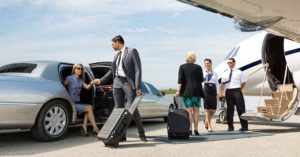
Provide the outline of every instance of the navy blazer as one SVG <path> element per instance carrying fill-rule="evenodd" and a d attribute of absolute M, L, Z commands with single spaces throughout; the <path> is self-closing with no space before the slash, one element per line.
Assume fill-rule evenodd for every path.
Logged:
<path fill-rule="evenodd" d="M 131 48 L 125 47 L 125 51 L 123 52 L 124 54 L 122 60 L 122 66 L 128 82 L 130 86 L 131 86 L 133 90 L 137 89 L 141 89 L 141 80 L 142 74 L 141 63 L 138 51 L 134 48 Z M 102 85 L 103 84 L 104 84 L 111 79 L 113 79 L 115 78 L 116 68 L 116 61 L 118 54 L 115 54 L 110 70 L 100 79 Z"/>

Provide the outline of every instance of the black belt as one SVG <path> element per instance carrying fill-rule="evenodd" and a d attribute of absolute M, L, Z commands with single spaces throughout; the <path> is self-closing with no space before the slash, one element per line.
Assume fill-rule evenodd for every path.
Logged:
<path fill-rule="evenodd" d="M 126 79 L 126 77 L 120 76 L 116 76 L 116 78 L 125 79 Z"/>
<path fill-rule="evenodd" d="M 225 89 L 228 90 L 233 91 L 237 90 L 241 90 L 241 88 L 232 88 L 230 89 Z"/>
<path fill-rule="evenodd" d="M 215 83 L 204 83 L 204 85 L 212 87 L 212 86 L 216 86 Z"/>

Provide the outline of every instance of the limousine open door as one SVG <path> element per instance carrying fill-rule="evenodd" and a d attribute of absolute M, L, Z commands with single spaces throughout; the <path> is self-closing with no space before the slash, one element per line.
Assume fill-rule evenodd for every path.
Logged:
<path fill-rule="evenodd" d="M 104 118 L 106 119 L 111 113 L 114 107 L 114 102 L 113 98 L 112 85 L 113 81 L 112 79 L 108 81 L 103 85 L 99 86 L 96 85 L 96 89 L 94 103 L 94 112 L 96 117 L 99 118 Z M 89 64 L 90 66 L 90 68 L 93 74 L 95 79 L 98 79 L 102 77 L 109 71 L 111 66 L 111 62 L 98 62 Z"/>

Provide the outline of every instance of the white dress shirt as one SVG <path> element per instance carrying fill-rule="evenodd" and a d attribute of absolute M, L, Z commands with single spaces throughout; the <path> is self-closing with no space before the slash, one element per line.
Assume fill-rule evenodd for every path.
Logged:
<path fill-rule="evenodd" d="M 121 53 L 121 57 L 119 65 L 118 65 L 117 61 L 118 63 L 118 59 L 117 57 L 116 65 L 117 67 L 115 76 L 116 75 L 117 76 L 126 77 L 125 73 L 122 66 L 123 62 L 123 59 L 125 50 L 125 46 L 121 49 L 122 50 L 117 53 Z"/>
<path fill-rule="evenodd" d="M 247 81 L 246 77 L 245 76 L 241 70 L 235 68 L 233 69 L 232 70 L 232 76 L 230 82 L 229 82 L 225 84 L 225 88 L 228 89 L 241 88 L 241 84 Z M 228 81 L 229 79 L 229 77 L 231 69 L 226 69 L 222 75 L 221 80 L 222 83 Z"/>
<path fill-rule="evenodd" d="M 204 82 L 202 83 L 214 83 L 216 86 L 217 94 L 219 94 L 219 87 L 218 76 L 216 72 L 212 71 L 207 71 L 205 70 L 203 74 L 204 76 Z M 212 74 L 212 76 L 210 80 L 208 82 L 207 74 Z"/>

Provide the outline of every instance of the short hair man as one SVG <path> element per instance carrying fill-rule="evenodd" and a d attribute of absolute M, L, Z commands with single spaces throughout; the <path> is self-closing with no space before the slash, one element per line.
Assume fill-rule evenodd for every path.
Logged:
<path fill-rule="evenodd" d="M 229 58 L 227 62 L 229 69 L 225 70 L 221 78 L 221 95 L 225 96 L 227 104 L 227 116 L 228 130 L 226 131 L 233 131 L 234 129 L 233 123 L 234 111 L 234 105 L 236 106 L 241 125 L 242 127 L 238 130 L 241 131 L 247 131 L 248 129 L 248 124 L 247 120 L 243 120 L 240 116 L 244 113 L 245 113 L 245 106 L 244 97 L 242 91 L 246 84 L 246 79 L 242 71 L 236 68 L 235 67 L 235 63 L 236 63 L 234 58 Z"/>
<path fill-rule="evenodd" d="M 95 79 L 95 82 L 99 84 L 103 84 L 113 78 L 114 79 L 113 84 L 113 95 L 116 108 L 123 108 L 124 106 L 125 98 L 127 101 L 127 103 L 131 105 L 134 100 L 136 96 L 142 95 L 141 88 L 141 81 L 142 71 L 140 58 L 137 50 L 134 48 L 124 47 L 124 40 L 122 36 L 118 35 L 112 39 L 112 48 L 117 52 L 114 57 L 110 70 L 100 79 Z M 142 123 L 138 109 L 137 108 L 133 115 L 133 119 L 137 125 L 141 141 L 147 141 Z M 126 140 L 126 133 L 122 137 L 121 141 Z"/>

